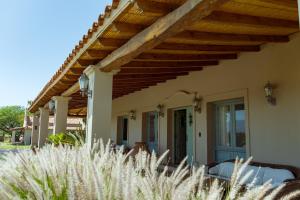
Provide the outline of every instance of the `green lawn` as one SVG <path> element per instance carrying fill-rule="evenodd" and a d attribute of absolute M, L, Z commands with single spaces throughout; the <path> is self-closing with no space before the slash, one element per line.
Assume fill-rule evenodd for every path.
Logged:
<path fill-rule="evenodd" d="M 30 149 L 30 145 L 26 146 L 27 145 L 13 145 L 9 143 L 0 142 L 0 150 L 21 150 Z"/>

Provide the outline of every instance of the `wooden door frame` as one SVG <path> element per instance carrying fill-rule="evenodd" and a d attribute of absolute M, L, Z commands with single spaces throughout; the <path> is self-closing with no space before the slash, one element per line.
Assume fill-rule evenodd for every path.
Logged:
<path fill-rule="evenodd" d="M 129 116 L 127 115 L 120 115 L 122 116 L 117 116 L 117 141 L 116 141 L 118 145 L 123 145 L 123 122 L 124 118 L 127 118 L 128 121 L 127 126 L 127 145 L 129 145 L 129 135 L 130 125 L 129 121 L 130 123 Z"/>
<path fill-rule="evenodd" d="M 192 107 L 192 105 L 185 105 L 187 106 L 182 106 L 178 107 L 170 108 L 167 109 L 167 149 L 169 149 L 169 160 L 173 165 L 174 161 L 174 139 L 174 111 L 178 110 L 187 109 Z M 193 131 L 192 136 L 193 134 L 193 152 L 192 152 L 194 160 L 196 159 L 195 156 L 195 140 L 196 142 L 195 133 L 195 126 L 193 125 L 192 127 Z M 192 112 L 193 116 L 193 124 L 195 124 L 195 116 L 196 118 L 195 112 Z"/>
<path fill-rule="evenodd" d="M 249 104 L 248 89 L 240 89 L 233 91 L 207 96 L 204 99 L 206 107 L 206 116 L 207 124 L 206 122 L 207 130 L 207 162 L 205 163 L 211 163 L 215 161 L 215 158 L 213 149 L 215 145 L 214 127 L 214 123 L 213 121 L 214 117 L 214 113 L 213 106 L 214 102 L 230 100 L 231 99 L 237 99 L 242 98 L 244 99 L 245 113 L 245 119 L 246 149 L 246 158 L 250 157 L 251 153 L 251 141 L 249 125 Z"/>
<path fill-rule="evenodd" d="M 156 113 L 157 121 L 156 127 L 157 129 L 157 135 L 156 140 L 157 144 L 157 152 L 155 153 L 159 154 L 160 150 L 160 117 L 157 111 L 153 110 L 154 111 L 150 111 L 142 112 L 142 142 L 146 143 L 147 145 L 148 141 L 148 116 L 147 118 L 148 113 Z"/>

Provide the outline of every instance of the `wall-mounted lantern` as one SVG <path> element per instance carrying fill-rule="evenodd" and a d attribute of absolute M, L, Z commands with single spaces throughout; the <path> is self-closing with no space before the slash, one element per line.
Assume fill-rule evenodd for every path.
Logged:
<path fill-rule="evenodd" d="M 195 111 L 199 113 L 201 113 L 202 109 L 202 98 L 201 97 L 197 97 L 196 94 L 193 100 L 193 106 Z"/>
<path fill-rule="evenodd" d="M 135 110 L 131 110 L 129 113 L 129 116 L 131 120 L 136 120 L 136 111 Z"/>
<path fill-rule="evenodd" d="M 48 105 L 50 112 L 55 112 L 55 101 L 54 100 L 50 100 Z"/>
<path fill-rule="evenodd" d="M 164 113 L 165 115 L 164 111 L 165 107 L 163 104 L 159 104 L 158 106 L 157 104 L 157 110 L 158 114 L 160 117 L 164 117 Z"/>
<path fill-rule="evenodd" d="M 90 97 L 92 96 L 92 92 L 93 91 L 89 90 L 89 79 L 88 77 L 84 72 L 80 77 L 78 81 L 79 81 L 79 83 L 81 94 L 83 97 L 86 96 Z"/>
<path fill-rule="evenodd" d="M 265 86 L 264 88 L 265 92 L 266 98 L 269 104 L 270 103 L 272 105 L 276 105 L 276 99 L 273 95 L 274 85 L 272 85 L 269 81 Z"/>

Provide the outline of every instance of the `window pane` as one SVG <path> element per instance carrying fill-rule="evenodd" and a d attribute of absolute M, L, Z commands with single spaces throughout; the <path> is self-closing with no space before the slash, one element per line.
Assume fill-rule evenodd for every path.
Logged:
<path fill-rule="evenodd" d="M 244 104 L 239 104 L 235 105 L 235 118 L 236 122 L 235 122 L 236 142 L 236 147 L 245 147 L 246 143 L 245 132 L 245 113 Z"/>
<path fill-rule="evenodd" d="M 230 105 L 226 105 L 222 106 L 219 106 L 218 116 L 219 126 L 219 134 L 218 145 L 221 146 L 231 146 L 231 141 L 230 134 L 231 122 Z"/>
<path fill-rule="evenodd" d="M 128 120 L 129 119 L 125 118 L 123 120 L 123 141 L 127 141 L 128 131 Z"/>

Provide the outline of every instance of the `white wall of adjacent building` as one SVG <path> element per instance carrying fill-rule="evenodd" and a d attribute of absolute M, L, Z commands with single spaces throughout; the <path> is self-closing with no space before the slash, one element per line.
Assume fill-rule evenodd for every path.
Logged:
<path fill-rule="evenodd" d="M 300 34 L 291 37 L 290 43 L 276 44 L 270 44 L 263 46 L 261 52 L 247 53 L 241 54 L 237 60 L 222 61 L 219 66 L 208 67 L 202 71 L 190 73 L 190 75 L 181 77 L 158 85 L 117 99 L 113 101 L 112 130 L 112 139 L 116 142 L 117 122 L 117 117 L 127 114 L 131 110 L 137 110 L 137 119 L 129 121 L 129 145 L 132 146 L 137 142 L 141 141 L 142 135 L 142 112 L 153 111 L 159 103 L 164 103 L 167 108 L 173 108 L 192 105 L 192 101 L 193 97 L 177 93 L 178 90 L 182 90 L 197 91 L 204 99 L 202 113 L 196 115 L 195 120 L 196 156 L 196 161 L 200 164 L 206 164 L 207 160 L 207 129 L 206 106 L 208 102 L 239 97 L 244 97 L 246 106 L 247 121 L 246 125 L 248 129 L 247 142 L 247 154 L 253 156 L 255 161 L 278 163 L 295 165 L 300 167 L 300 159 L 299 155 L 300 149 L 300 42 Z M 167 116 L 160 118 L 159 125 L 159 149 L 161 152 L 167 149 Z M 277 85 L 275 92 L 277 100 L 277 106 L 272 106 L 266 102 L 264 90 L 264 86 L 268 80 Z M 200 131 L 202 133 L 201 137 L 197 136 Z"/>

